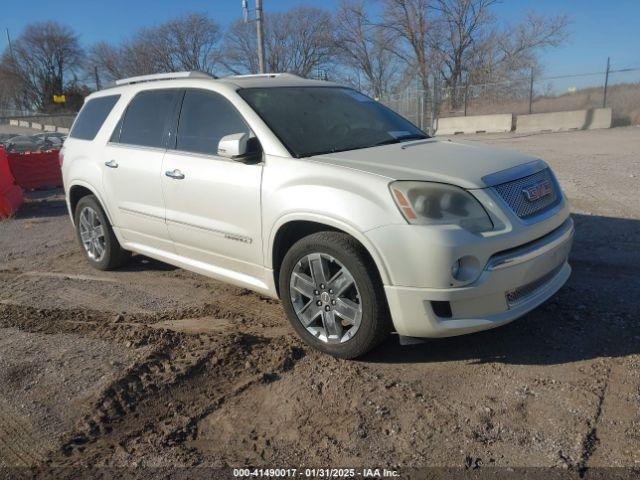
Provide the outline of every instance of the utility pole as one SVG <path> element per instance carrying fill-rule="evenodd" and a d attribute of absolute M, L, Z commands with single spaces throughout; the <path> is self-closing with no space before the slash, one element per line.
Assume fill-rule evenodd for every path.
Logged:
<path fill-rule="evenodd" d="M 99 91 L 101 88 L 100 82 L 97 65 L 94 65 L 94 73 L 95 79 L 96 91 Z"/>
<path fill-rule="evenodd" d="M 532 112 L 533 94 L 534 74 L 534 71 L 532 67 L 531 69 L 530 78 L 529 99 L 529 114 L 533 113 Z"/>
<path fill-rule="evenodd" d="M 248 0 L 242 0 L 242 6 L 244 23 L 256 22 L 257 40 L 257 48 L 259 67 L 259 73 L 266 73 L 265 62 L 264 31 L 263 22 L 264 20 L 262 0 L 255 0 L 255 19 L 250 19 L 249 17 Z"/>
<path fill-rule="evenodd" d="M 263 13 L 262 0 L 256 0 L 256 19 L 257 39 L 258 47 L 259 69 L 260 73 L 266 73 L 265 65 L 264 42 L 263 17 Z"/>
<path fill-rule="evenodd" d="M 433 84 L 432 95 L 432 108 L 431 125 L 431 129 L 429 133 L 432 134 L 438 129 L 439 111 L 438 104 L 439 100 L 438 95 L 438 87 L 439 89 L 437 73 L 432 75 Z"/>
<path fill-rule="evenodd" d="M 467 114 L 468 104 L 469 84 L 469 75 L 467 75 L 466 82 L 465 81 L 464 100 L 464 115 L 466 118 Z"/>
<path fill-rule="evenodd" d="M 604 90 L 603 93 L 603 108 L 607 107 L 606 106 L 607 96 L 608 83 L 610 70 L 610 57 L 608 57 L 607 60 L 607 64 L 605 76 Z"/>
<path fill-rule="evenodd" d="M 10 29 L 6 28 L 6 33 L 8 44 L 9 49 L 11 58 L 13 61 L 15 65 L 16 61 L 14 53 L 10 36 L 9 30 Z"/>

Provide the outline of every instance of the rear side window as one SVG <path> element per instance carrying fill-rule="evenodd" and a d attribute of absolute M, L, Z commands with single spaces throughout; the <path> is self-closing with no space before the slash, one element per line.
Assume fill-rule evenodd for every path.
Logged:
<path fill-rule="evenodd" d="M 113 95 L 92 99 L 86 102 L 80 112 L 69 135 L 72 138 L 87 140 L 93 140 L 102 126 L 107 117 L 120 97 L 120 95 Z"/>
<path fill-rule="evenodd" d="M 218 143 L 222 137 L 236 133 L 250 133 L 250 130 L 239 113 L 227 99 L 216 93 L 197 90 L 187 90 L 182 105 L 177 135 L 176 150 L 213 155 L 217 155 Z"/>
<path fill-rule="evenodd" d="M 154 90 L 141 92 L 135 96 L 128 106 L 125 113 L 111 140 L 124 144 L 152 147 L 163 147 L 163 139 L 173 113 L 179 90 Z"/>

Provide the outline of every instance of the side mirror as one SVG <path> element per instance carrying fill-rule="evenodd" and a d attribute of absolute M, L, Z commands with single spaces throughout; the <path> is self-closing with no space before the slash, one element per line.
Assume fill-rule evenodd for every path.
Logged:
<path fill-rule="evenodd" d="M 218 155 L 222 157 L 228 158 L 239 161 L 244 161 L 252 159 L 257 156 L 260 150 L 259 143 L 256 138 L 250 138 L 249 133 L 237 133 L 225 136 L 220 139 L 218 146 Z"/>

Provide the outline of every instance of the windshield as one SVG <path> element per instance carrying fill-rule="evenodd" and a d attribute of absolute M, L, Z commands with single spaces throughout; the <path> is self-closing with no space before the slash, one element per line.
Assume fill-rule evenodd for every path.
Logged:
<path fill-rule="evenodd" d="M 242 89 L 238 92 L 260 116 L 284 144 L 293 156 L 298 158 L 327 153 L 366 148 L 409 140 L 429 138 L 426 134 L 401 116 L 372 99 L 351 89 L 335 87 L 271 87 Z"/>

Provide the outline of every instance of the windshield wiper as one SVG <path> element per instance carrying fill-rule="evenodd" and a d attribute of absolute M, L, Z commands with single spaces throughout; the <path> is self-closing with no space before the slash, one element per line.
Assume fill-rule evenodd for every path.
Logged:
<path fill-rule="evenodd" d="M 430 138 L 429 136 L 416 134 L 411 134 L 402 136 L 385 140 L 371 145 L 357 146 L 350 146 L 346 148 L 338 149 L 334 148 L 327 150 L 315 152 L 301 154 L 296 158 L 300 158 L 316 156 L 334 153 L 338 153 L 352 150 L 356 150 L 376 147 L 390 144 L 401 143 L 402 141 L 426 139 Z"/>
<path fill-rule="evenodd" d="M 382 141 L 369 146 L 368 148 L 386 145 L 400 143 L 404 141 L 413 140 L 427 139 L 430 137 L 423 135 L 412 134 L 410 135 L 406 135 L 393 138 Z"/>

